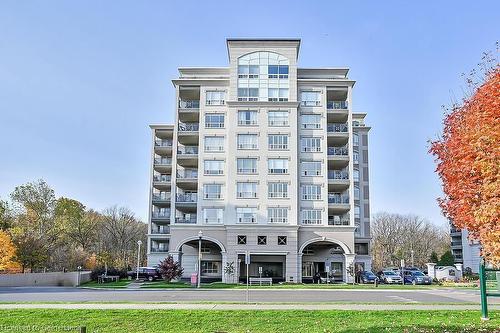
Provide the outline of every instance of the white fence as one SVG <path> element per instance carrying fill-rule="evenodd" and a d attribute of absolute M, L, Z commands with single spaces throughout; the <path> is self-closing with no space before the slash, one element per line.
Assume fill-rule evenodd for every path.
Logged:
<path fill-rule="evenodd" d="M 61 272 L 39 273 L 30 273 L 8 274 L 0 274 L 0 287 L 10 287 L 33 286 L 77 286 L 90 280 L 91 271 L 82 271 L 80 272 Z"/>

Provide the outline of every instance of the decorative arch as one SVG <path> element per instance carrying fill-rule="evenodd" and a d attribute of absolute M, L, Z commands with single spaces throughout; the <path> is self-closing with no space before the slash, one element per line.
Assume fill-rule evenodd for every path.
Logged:
<path fill-rule="evenodd" d="M 346 254 L 351 254 L 353 253 L 346 244 L 338 240 L 332 238 L 324 237 L 316 237 L 318 238 L 314 238 L 307 241 L 301 246 L 299 250 L 299 254 L 303 253 L 303 251 L 307 246 L 316 242 L 326 242 L 333 243 L 339 245 L 343 250 L 345 255 Z"/>
<path fill-rule="evenodd" d="M 221 253 L 225 253 L 226 251 L 224 245 L 218 240 L 214 238 L 207 236 L 203 236 L 201 239 L 203 240 L 210 241 L 216 244 L 220 247 L 221 251 Z M 181 247 L 186 243 L 190 241 L 197 240 L 200 238 L 197 236 L 193 236 L 191 237 L 186 238 L 179 242 L 175 249 L 176 252 L 180 252 L 181 251 Z"/>
<path fill-rule="evenodd" d="M 249 53 L 243 55 L 238 58 L 238 64 L 241 65 L 289 65 L 289 59 L 282 55 L 278 53 L 270 51 L 257 51 Z"/>

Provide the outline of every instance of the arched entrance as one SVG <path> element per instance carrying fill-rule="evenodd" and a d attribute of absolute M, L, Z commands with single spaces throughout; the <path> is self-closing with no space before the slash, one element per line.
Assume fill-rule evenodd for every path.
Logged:
<path fill-rule="evenodd" d="M 224 272 L 225 250 L 224 245 L 216 239 L 204 236 L 203 236 L 201 240 L 197 237 L 192 237 L 185 239 L 179 243 L 175 249 L 179 256 L 179 261 L 184 270 L 182 277 L 184 279 L 189 279 L 193 273 L 198 273 L 199 252 L 201 252 L 201 281 L 203 283 L 222 281 Z M 201 244 L 201 251 L 200 250 L 200 242 Z"/>
<path fill-rule="evenodd" d="M 325 238 L 319 238 L 306 241 L 299 250 L 299 254 L 302 258 L 301 273 L 302 283 L 338 283 L 350 281 L 350 277 L 347 272 L 347 267 L 352 264 L 354 256 L 348 246 L 337 240 Z"/>

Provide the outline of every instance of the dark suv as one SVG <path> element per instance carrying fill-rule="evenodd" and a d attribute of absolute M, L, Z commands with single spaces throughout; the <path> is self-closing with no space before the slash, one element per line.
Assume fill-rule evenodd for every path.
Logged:
<path fill-rule="evenodd" d="M 138 275 L 139 279 L 144 280 L 153 281 L 161 278 L 161 276 L 159 272 L 156 268 L 152 267 L 139 267 L 139 273 Z M 137 269 L 135 269 L 135 270 L 127 272 L 127 275 L 129 280 L 134 279 L 136 279 L 137 275 Z"/>

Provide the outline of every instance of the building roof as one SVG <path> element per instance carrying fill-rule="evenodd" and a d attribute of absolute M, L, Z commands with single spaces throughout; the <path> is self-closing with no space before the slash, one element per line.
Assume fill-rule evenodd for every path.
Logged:
<path fill-rule="evenodd" d="M 253 42 L 272 43 L 296 43 L 297 53 L 297 58 L 299 53 L 301 40 L 300 38 L 226 38 L 226 43 L 228 51 L 228 58 L 229 56 L 229 45 L 232 43 L 237 43 L 241 42 L 244 43 L 249 42 L 249 43 Z"/>

